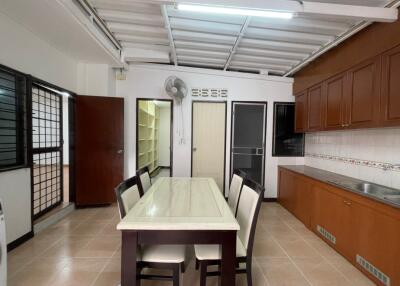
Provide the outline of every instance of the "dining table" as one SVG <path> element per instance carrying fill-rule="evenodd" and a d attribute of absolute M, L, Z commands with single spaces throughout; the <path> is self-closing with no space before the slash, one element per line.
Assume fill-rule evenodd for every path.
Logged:
<path fill-rule="evenodd" d="M 118 224 L 116 228 L 122 232 L 121 263 L 121 286 L 133 286 L 140 285 L 136 266 L 138 245 L 165 244 L 180 244 L 184 245 L 205 244 L 221 245 L 221 263 L 220 267 L 221 273 L 219 281 L 221 286 L 230 286 L 235 285 L 236 267 L 236 242 L 237 232 L 240 227 L 222 192 L 218 187 L 214 179 L 210 178 L 193 178 L 163 177 L 157 179 L 154 183 Z"/>

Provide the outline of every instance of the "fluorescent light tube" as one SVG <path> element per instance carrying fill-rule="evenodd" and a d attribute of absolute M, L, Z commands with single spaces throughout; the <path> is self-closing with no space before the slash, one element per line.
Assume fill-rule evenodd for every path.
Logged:
<path fill-rule="evenodd" d="M 184 11 L 198 12 L 207 13 L 215 13 L 220 14 L 237 15 L 248 16 L 263 17 L 274 18 L 289 19 L 293 18 L 293 13 L 289 12 L 285 12 L 271 11 L 263 10 L 247 9 L 231 8 L 212 6 L 196 5 L 182 4 L 178 4 L 178 9 Z"/>

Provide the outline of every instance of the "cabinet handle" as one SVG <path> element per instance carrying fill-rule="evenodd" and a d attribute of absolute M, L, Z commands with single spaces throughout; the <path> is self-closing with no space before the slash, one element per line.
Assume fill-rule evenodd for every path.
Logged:
<path fill-rule="evenodd" d="M 347 202 L 347 205 L 351 206 L 353 204 L 351 202 Z"/>

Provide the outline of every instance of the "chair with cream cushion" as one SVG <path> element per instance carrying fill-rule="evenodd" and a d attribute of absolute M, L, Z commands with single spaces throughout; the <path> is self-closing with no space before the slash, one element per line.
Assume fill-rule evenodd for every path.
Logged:
<path fill-rule="evenodd" d="M 140 279 L 159 280 L 169 280 L 173 281 L 173 286 L 179 286 L 180 273 L 185 271 L 185 267 L 184 263 L 185 259 L 186 246 L 182 245 L 140 245 L 137 258 L 137 264 L 139 276 Z M 116 195 L 121 218 L 123 218 L 143 195 L 143 193 L 138 185 L 137 177 L 132 177 L 122 182 L 115 190 Z M 172 270 L 172 275 L 170 276 L 161 275 L 143 274 L 141 272 L 143 268 L 164 269 Z"/>
<path fill-rule="evenodd" d="M 136 175 L 138 179 L 139 188 L 141 188 L 142 192 L 145 193 L 151 186 L 152 185 L 148 167 L 146 166 L 136 171 Z"/>
<path fill-rule="evenodd" d="M 257 220 L 264 192 L 264 188 L 258 184 L 248 179 L 244 179 L 242 190 L 240 194 L 237 212 L 237 219 L 240 226 L 240 229 L 237 234 L 236 247 L 236 262 L 239 267 L 235 270 L 237 274 L 247 274 L 247 280 L 248 286 L 252 286 L 252 252 Z M 195 252 L 196 260 L 199 264 L 200 268 L 200 286 L 206 286 L 206 276 L 220 276 L 220 271 L 207 272 L 207 267 L 211 265 L 220 265 L 221 255 L 221 249 L 219 245 L 195 245 Z M 240 268 L 241 264 L 246 266 L 244 268 Z"/>
<path fill-rule="evenodd" d="M 234 170 L 233 173 L 229 190 L 228 199 L 228 204 L 234 215 L 236 216 L 238 203 L 241 190 L 242 189 L 243 181 L 246 177 L 246 173 L 240 170 Z"/>

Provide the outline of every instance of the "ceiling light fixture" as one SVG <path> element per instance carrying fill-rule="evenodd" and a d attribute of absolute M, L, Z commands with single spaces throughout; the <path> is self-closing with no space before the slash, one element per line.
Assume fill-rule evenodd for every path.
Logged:
<path fill-rule="evenodd" d="M 293 13 L 289 12 L 272 11 L 264 10 L 246 9 L 236 8 L 232 8 L 213 6 L 198 5 L 182 4 L 178 4 L 178 9 L 184 11 L 208 13 L 224 14 L 233 15 L 251 16 L 258 17 L 278 18 L 283 19 L 289 19 L 293 18 Z"/>

